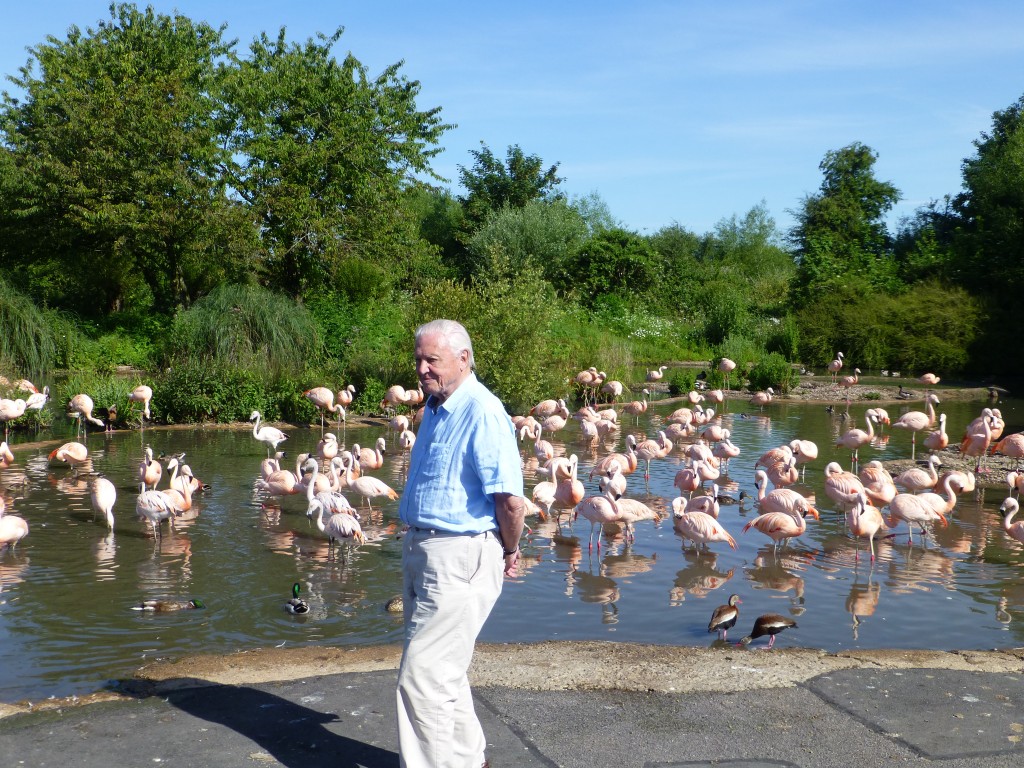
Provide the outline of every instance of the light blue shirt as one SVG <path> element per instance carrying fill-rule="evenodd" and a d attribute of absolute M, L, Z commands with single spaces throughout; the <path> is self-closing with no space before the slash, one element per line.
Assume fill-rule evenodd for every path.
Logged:
<path fill-rule="evenodd" d="M 408 478 L 400 503 L 400 518 L 409 525 L 457 533 L 480 533 L 497 528 L 493 493 L 523 494 L 523 478 L 520 455 L 513 425 L 502 403 L 471 373 L 442 404 L 438 405 L 433 397 L 429 398 L 411 455 Z"/>

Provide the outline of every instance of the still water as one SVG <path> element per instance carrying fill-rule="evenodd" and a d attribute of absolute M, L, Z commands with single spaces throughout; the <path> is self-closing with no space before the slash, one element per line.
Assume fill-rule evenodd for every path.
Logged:
<path fill-rule="evenodd" d="M 50 465 L 46 455 L 57 445 L 16 450 L 16 464 L 0 473 L 9 512 L 26 518 L 32 531 L 15 551 L 0 551 L 0 702 L 87 693 L 129 676 L 143 663 L 201 653 L 223 654 L 257 647 L 399 643 L 402 620 L 382 607 L 401 587 L 396 501 L 362 517 L 371 541 L 356 550 L 331 551 L 324 536 L 307 522 L 304 497 L 269 499 L 253 488 L 267 450 L 249 431 L 199 428 L 90 434 L 87 439 L 95 470 L 112 480 L 118 491 L 113 533 L 93 514 L 85 481 L 63 465 Z M 849 469 L 850 453 L 832 448 L 836 435 L 850 426 L 820 405 L 773 402 L 761 413 L 743 398 L 733 398 L 720 415 L 742 453 L 719 483 L 724 494 L 755 493 L 752 464 L 763 451 L 798 437 L 818 442 L 820 454 L 795 490 L 815 497 L 822 521 L 809 520 L 807 532 L 776 556 L 764 535 L 741 528 L 757 511 L 751 506 L 723 505 L 720 521 L 737 540 L 737 551 L 717 543 L 701 555 L 684 549 L 671 524 L 672 479 L 684 460 L 678 448 L 666 459 L 653 461 L 648 482 L 641 468 L 629 478 L 627 494 L 669 515 L 662 523 L 640 522 L 634 543 L 606 534 L 599 553 L 587 551 L 590 524 L 581 518 L 558 534 L 555 524 L 531 519 L 518 578 L 509 582 L 480 639 L 491 642 L 593 639 L 704 647 L 716 641 L 705 631 L 712 610 L 735 591 L 743 600 L 741 620 L 729 637 L 745 634 L 756 615 L 771 611 L 793 616 L 800 624 L 776 643 L 837 651 L 856 648 L 981 649 L 1024 645 L 1024 551 L 1002 531 L 998 507 L 1007 494 L 1005 484 L 962 497 L 947 526 L 927 546 L 907 546 L 904 526 L 880 546 L 873 566 L 846 533 L 842 518 L 823 491 L 823 467 L 834 459 Z M 156 540 L 135 515 L 136 469 L 147 445 L 158 455 L 184 452 L 196 476 L 211 487 L 195 499 L 196 514 Z M 594 461 L 612 450 L 623 450 L 625 434 L 653 435 L 679 403 L 655 400 L 638 425 L 627 416 L 617 438 L 593 449 L 582 442 L 576 421 L 552 437 L 558 451 L 577 455 L 588 494 L 597 488 L 586 476 Z M 379 427 L 348 427 L 338 435 L 343 443 L 369 445 L 384 435 L 390 448 L 383 468 L 373 473 L 401 492 L 406 463 L 383 419 Z M 897 431 L 886 441 L 861 451 L 861 462 L 910 457 L 910 434 Z M 942 403 L 953 442 L 987 402 Z M 204 600 L 206 609 L 154 613 L 131 610 L 144 599 L 187 600 Z M 288 457 L 316 448 L 320 427 L 288 430 Z M 1024 427 L 1024 402 L 1000 402 L 1008 434 Z M 290 615 L 283 607 L 296 580 L 312 609 L 304 616 Z M 522 444 L 528 492 L 536 482 L 531 442 Z M 922 404 L 918 401 L 889 407 L 890 417 Z M 851 414 L 862 428 L 865 404 L 853 404 Z"/>

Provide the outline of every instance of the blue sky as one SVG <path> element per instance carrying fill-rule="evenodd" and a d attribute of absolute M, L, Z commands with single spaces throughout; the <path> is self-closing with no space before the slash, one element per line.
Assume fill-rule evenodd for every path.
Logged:
<path fill-rule="evenodd" d="M 648 233 L 676 222 L 700 234 L 764 201 L 782 230 L 792 225 L 790 211 L 821 184 L 819 165 L 825 153 L 859 140 L 877 151 L 876 177 L 896 184 L 903 197 L 890 222 L 930 201 L 961 190 L 960 165 L 974 150 L 972 142 L 990 128 L 992 112 L 1011 106 L 1024 92 L 1024 4 L 1018 2 L 876 1 L 858 2 L 579 2 L 385 2 L 156 0 L 150 4 L 161 13 L 179 12 L 227 29 L 243 51 L 253 36 L 285 27 L 292 42 L 345 26 L 337 55 L 351 51 L 373 74 L 402 59 L 404 76 L 422 82 L 420 108 L 441 106 L 444 119 L 459 126 L 448 134 L 434 167 L 458 193 L 458 166 L 473 164 L 469 151 L 484 142 L 501 158 L 512 143 L 559 166 L 569 195 L 599 194 L 615 217 L 631 230 Z M 26 49 L 53 35 L 63 39 L 70 25 L 88 28 L 109 17 L 108 0 L 42 0 L 6 5 L 0 33 L 0 74 L 13 74 L 29 58 Z"/>

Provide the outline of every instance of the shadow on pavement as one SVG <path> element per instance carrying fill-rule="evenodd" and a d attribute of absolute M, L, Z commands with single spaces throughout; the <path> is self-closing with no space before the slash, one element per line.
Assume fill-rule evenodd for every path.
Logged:
<path fill-rule="evenodd" d="M 336 715 L 324 713 L 300 705 L 262 690 L 241 686 L 214 685 L 177 691 L 166 695 L 168 703 L 197 718 L 221 725 L 248 739 L 283 765 L 294 768 L 398 768 L 398 755 L 394 752 L 339 733 L 347 724 Z M 223 746 L 230 749 L 231 738 L 227 738 Z M 327 724 L 336 724 L 333 730 Z"/>

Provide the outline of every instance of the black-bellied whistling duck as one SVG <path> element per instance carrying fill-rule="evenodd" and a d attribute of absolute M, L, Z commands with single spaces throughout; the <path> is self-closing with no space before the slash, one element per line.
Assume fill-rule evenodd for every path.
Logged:
<path fill-rule="evenodd" d="M 749 635 L 740 640 L 740 644 L 747 645 L 754 639 L 768 635 L 770 639 L 767 648 L 772 648 L 777 634 L 789 628 L 797 628 L 796 622 L 790 618 L 777 614 L 765 614 L 757 618 Z"/>
<path fill-rule="evenodd" d="M 735 626 L 740 612 L 736 606 L 742 602 L 740 598 L 737 594 L 732 594 L 729 598 L 727 604 L 717 607 L 713 613 L 708 628 L 709 633 L 717 631 L 723 641 L 727 638 L 727 630 Z"/>

